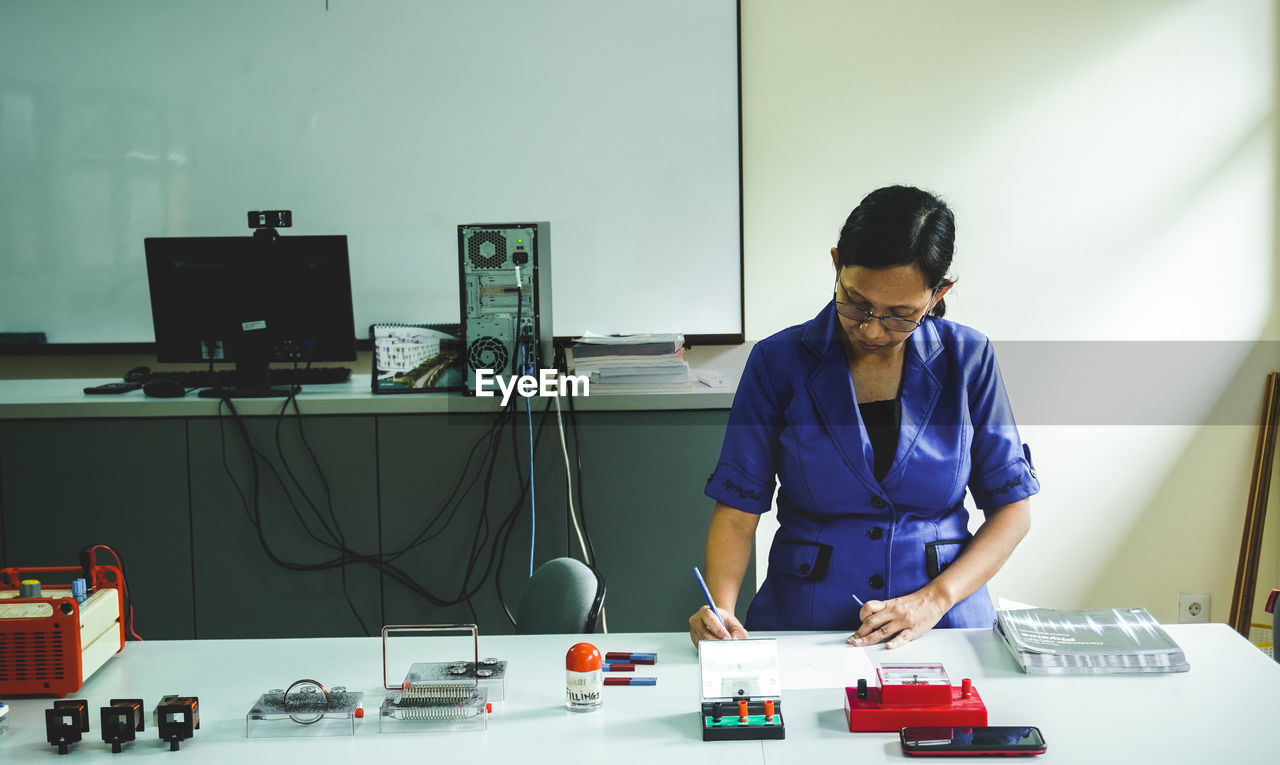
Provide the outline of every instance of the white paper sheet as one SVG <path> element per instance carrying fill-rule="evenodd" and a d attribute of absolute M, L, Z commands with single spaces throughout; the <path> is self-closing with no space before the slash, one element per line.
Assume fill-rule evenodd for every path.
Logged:
<path fill-rule="evenodd" d="M 875 683 L 875 670 L 865 648 L 848 645 L 844 642 L 845 634 L 825 634 L 788 635 L 787 640 L 779 642 L 778 651 L 783 691 L 792 690 L 841 688 L 856 686 L 858 678 L 866 678 L 870 683 Z"/>

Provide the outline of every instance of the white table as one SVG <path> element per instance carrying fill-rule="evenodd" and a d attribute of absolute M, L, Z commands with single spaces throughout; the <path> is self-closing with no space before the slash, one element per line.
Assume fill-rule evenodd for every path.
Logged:
<path fill-rule="evenodd" d="M 585 636 L 480 636 L 480 654 L 509 660 L 506 700 L 497 703 L 484 732 L 379 735 L 376 715 L 381 699 L 381 645 L 377 638 L 219 641 L 156 641 L 130 644 L 72 696 L 90 702 L 91 730 L 69 755 L 74 763 L 134 762 L 141 758 L 177 763 L 338 763 L 411 761 L 493 763 L 824 763 L 902 762 L 896 733 L 848 733 L 842 709 L 843 686 L 857 684 L 848 667 L 890 661 L 942 661 L 954 681 L 970 676 L 987 704 L 991 724 L 1033 724 L 1042 728 L 1050 749 L 1040 761 L 1075 763 L 1275 762 L 1271 739 L 1280 720 L 1280 667 L 1223 624 L 1168 626 L 1168 631 L 1185 649 L 1193 670 L 1173 675 L 1035 677 L 1022 674 L 989 630 L 937 630 L 897 651 L 843 647 L 843 633 L 778 633 L 784 686 L 783 707 L 787 731 L 785 741 L 701 742 L 698 718 L 698 669 L 695 649 L 681 633 L 643 633 Z M 245 739 L 245 713 L 260 694 L 302 678 L 366 691 L 366 715 L 354 737 L 299 739 Z M 570 713 L 564 709 L 564 652 L 581 638 L 603 650 L 657 651 L 659 663 L 638 673 L 659 678 L 656 687 L 606 687 L 603 709 L 590 714 Z M 45 742 L 43 715 L 52 698 L 10 699 L 10 730 L 0 738 L 0 762 L 51 762 L 57 751 Z M 149 714 L 163 694 L 198 695 L 202 728 L 174 754 L 157 738 Z M 100 738 L 97 709 L 114 697 L 143 697 L 148 717 L 146 730 L 118 756 Z M 788 676 L 798 677 L 797 662 L 818 655 L 845 657 L 833 666 L 826 689 L 787 690 Z"/>

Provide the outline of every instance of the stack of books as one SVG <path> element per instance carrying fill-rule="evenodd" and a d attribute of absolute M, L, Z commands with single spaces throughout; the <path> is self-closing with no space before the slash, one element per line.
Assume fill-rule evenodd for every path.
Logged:
<path fill-rule="evenodd" d="M 570 374 L 586 376 L 590 382 L 590 394 L 677 392 L 688 392 L 692 389 L 689 367 L 683 358 L 684 338 L 681 333 L 616 335 L 603 336 L 589 333 L 575 340 L 575 344 L 566 350 L 566 361 Z"/>
<path fill-rule="evenodd" d="M 1152 616 L 1143 608 L 1096 610 L 1059 610 L 1031 608 L 1014 610 L 998 609 L 994 630 L 1025 672 L 1032 674 L 1095 674 L 1184 672 L 1190 669 L 1182 650 Z"/>

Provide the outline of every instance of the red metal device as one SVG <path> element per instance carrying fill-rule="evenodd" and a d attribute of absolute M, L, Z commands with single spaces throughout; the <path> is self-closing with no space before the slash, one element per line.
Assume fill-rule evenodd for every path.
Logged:
<path fill-rule="evenodd" d="M 909 726 L 985 726 L 987 722 L 987 709 L 968 677 L 958 686 L 952 686 L 941 664 L 886 664 L 877 668 L 877 687 L 871 687 L 862 679 L 856 687 L 845 688 L 845 710 L 850 732 L 897 731 Z"/>
<path fill-rule="evenodd" d="M 90 581 L 84 602 L 78 602 L 71 594 L 71 580 L 84 575 L 83 567 L 40 567 L 0 569 L 0 695 L 55 695 L 61 697 L 78 690 L 89 676 L 124 647 L 122 573 L 117 566 L 93 565 L 89 567 Z M 41 597 L 20 598 L 20 584 L 23 578 L 41 579 Z"/>

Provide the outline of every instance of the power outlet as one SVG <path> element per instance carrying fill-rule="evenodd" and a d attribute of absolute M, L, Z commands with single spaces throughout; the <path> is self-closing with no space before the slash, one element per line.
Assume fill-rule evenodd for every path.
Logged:
<path fill-rule="evenodd" d="M 1181 593 L 1179 599 L 1179 623 L 1209 623 L 1210 603 L 1210 595 L 1206 593 Z"/>

